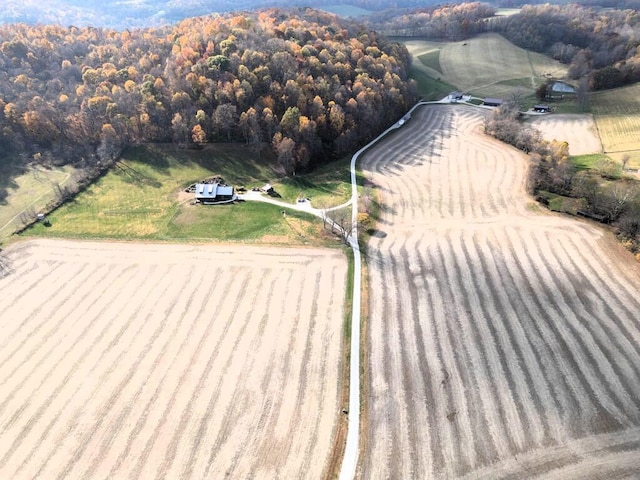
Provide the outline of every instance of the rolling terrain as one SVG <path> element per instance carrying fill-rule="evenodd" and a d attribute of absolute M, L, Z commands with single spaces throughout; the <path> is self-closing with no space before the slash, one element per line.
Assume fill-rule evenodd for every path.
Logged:
<path fill-rule="evenodd" d="M 379 231 L 367 247 L 370 282 L 366 364 L 367 388 L 360 478 L 516 479 L 543 478 L 607 479 L 628 477 L 640 471 L 640 370 L 640 267 L 610 234 L 588 223 L 539 211 L 524 193 L 526 161 L 522 154 L 482 134 L 482 111 L 468 107 L 431 106 L 418 109 L 407 123 L 364 156 L 363 169 L 381 191 L 384 206 Z"/>
<path fill-rule="evenodd" d="M 341 250 L 296 249 L 256 247 L 125 244 L 41 240 L 19 243 L 5 251 L 12 274 L 0 279 L 1 330 L 0 353 L 0 479 L 83 479 L 321 478 L 328 466 L 338 419 L 344 301 L 347 262 Z"/>
<path fill-rule="evenodd" d="M 537 86 L 545 81 L 548 74 L 560 79 L 566 75 L 567 67 L 545 55 L 528 51 L 518 47 L 495 32 L 475 36 L 467 41 L 451 42 L 439 42 L 417 39 L 402 40 L 404 44 L 412 55 L 416 67 L 431 77 L 455 86 L 463 92 L 469 92 L 479 96 L 506 97 L 517 89 L 532 94 Z M 419 57 L 430 54 L 438 57 L 432 58 L 432 62 L 437 68 L 425 64 Z"/>

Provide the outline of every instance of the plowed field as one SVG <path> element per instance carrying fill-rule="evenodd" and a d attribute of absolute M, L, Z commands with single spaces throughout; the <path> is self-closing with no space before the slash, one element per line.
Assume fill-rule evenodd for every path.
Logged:
<path fill-rule="evenodd" d="M 460 106 L 428 106 L 416 111 L 407 124 L 365 155 L 362 166 L 381 191 L 384 206 L 379 234 L 371 240 L 368 250 L 370 281 L 367 366 L 368 385 L 363 436 L 364 447 L 360 479 L 544 478 L 609 479 L 637 475 L 640 470 L 640 269 L 632 257 L 608 233 L 585 222 L 557 216 L 532 208 L 523 189 L 527 160 L 518 152 L 483 135 L 481 115 L 471 108 Z"/>
<path fill-rule="evenodd" d="M 16 245 L 6 251 L 12 272 L 0 281 L 0 479 L 90 479 L 321 478 L 332 449 L 339 408 L 338 401 L 347 263 L 342 251 L 303 249 L 272 249 L 263 247 L 142 245 L 52 241 L 34 241 Z"/>

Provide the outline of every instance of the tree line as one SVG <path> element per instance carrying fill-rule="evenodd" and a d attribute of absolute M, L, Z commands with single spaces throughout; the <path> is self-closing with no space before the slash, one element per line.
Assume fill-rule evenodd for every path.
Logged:
<path fill-rule="evenodd" d="M 527 190 L 540 201 L 547 203 L 545 197 L 540 193 L 545 192 L 580 200 L 579 213 L 602 222 L 614 225 L 619 236 L 635 254 L 640 252 L 640 181 L 624 177 L 624 172 L 628 158 L 619 163 L 605 157 L 598 161 L 594 168 L 580 171 L 571 160 L 569 154 L 569 146 L 567 142 L 551 141 L 544 140 L 538 130 L 523 125 L 518 119 L 518 104 L 510 101 L 486 118 L 484 128 L 486 133 L 529 154 L 531 162 L 528 172 L 527 181 Z"/>
<path fill-rule="evenodd" d="M 515 44 L 523 48 L 547 54 L 561 62 L 569 65 L 569 77 L 575 79 L 587 78 L 590 90 L 608 89 L 640 81 L 640 14 L 637 9 L 623 8 L 624 2 L 617 2 L 615 8 L 606 9 L 575 4 L 559 5 L 525 5 L 518 14 L 506 17 L 496 24 L 496 29 Z"/>
<path fill-rule="evenodd" d="M 373 14 L 366 19 L 371 28 L 390 36 L 408 36 L 413 37 L 418 36 L 441 40 L 456 41 L 468 38 L 479 33 L 486 32 L 489 24 L 488 19 L 494 16 L 496 12 L 496 8 L 488 4 L 479 2 L 466 3 L 425 7 L 408 10 L 391 10 Z"/>
<path fill-rule="evenodd" d="M 128 145 L 143 142 L 177 142 L 188 146 L 214 141 L 240 141 L 255 145 L 269 143 L 288 173 L 305 170 L 354 149 L 403 115 L 417 97 L 408 76 L 410 57 L 406 49 L 353 22 L 311 9 L 270 9 L 259 12 L 219 15 L 188 19 L 169 27 L 125 30 L 15 24 L 0 27 L 0 161 L 49 163 L 110 162 Z"/>
<path fill-rule="evenodd" d="M 572 3 L 557 5 L 546 3 L 539 5 L 530 4 L 523 6 L 518 14 L 507 16 L 496 16 L 497 10 L 495 6 L 479 2 L 474 2 L 417 8 L 409 10 L 396 9 L 372 14 L 366 21 L 371 28 L 390 36 L 419 36 L 437 40 L 458 41 L 486 31 L 496 31 L 515 44 L 523 48 L 546 54 L 569 66 L 569 77 L 573 79 L 584 79 L 589 90 L 598 90 L 612 88 L 640 81 L 640 15 L 637 8 L 638 0 L 615 2 L 608 8 L 602 8 L 600 0 L 582 4 Z M 508 6 L 509 1 L 502 1 L 499 5 Z"/>

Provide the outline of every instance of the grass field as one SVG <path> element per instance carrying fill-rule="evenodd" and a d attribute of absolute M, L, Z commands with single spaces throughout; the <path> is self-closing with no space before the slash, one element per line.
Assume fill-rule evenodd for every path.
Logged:
<path fill-rule="evenodd" d="M 440 51 L 439 49 L 433 50 L 417 56 L 418 58 L 423 65 L 436 71 L 442 74 L 442 70 L 440 64 L 439 57 L 440 59 Z"/>
<path fill-rule="evenodd" d="M 129 150 L 112 170 L 85 191 L 50 215 L 51 227 L 36 224 L 24 234 L 31 236 L 163 240 L 255 241 L 274 243 L 303 244 L 324 238 L 321 223 L 308 213 L 292 212 L 283 217 L 280 208 L 272 205 L 248 202 L 217 206 L 192 205 L 193 196 L 183 191 L 187 185 L 213 175 L 221 175 L 230 184 L 248 187 L 261 185 L 270 181 L 285 200 L 293 203 L 298 196 L 310 197 L 315 205 L 337 204 L 348 198 L 349 190 L 347 167 L 329 166 L 309 176 L 299 176 L 291 179 L 283 178 L 271 159 L 250 159 L 252 152 L 241 145 L 211 145 L 202 150 L 182 150 L 165 145 L 141 147 Z"/>
<path fill-rule="evenodd" d="M 467 93 L 482 97 L 505 97 L 515 90 L 520 89 L 533 96 L 536 87 L 545 81 L 547 74 L 560 78 L 566 76 L 566 66 L 546 56 L 521 49 L 497 34 L 490 33 L 477 36 L 465 41 L 444 43 L 414 39 L 402 40 L 414 58 L 414 64 L 419 71 Z"/>
<path fill-rule="evenodd" d="M 50 201 L 54 199 L 56 194 L 55 185 L 64 186 L 69 180 L 74 170 L 72 166 L 46 169 L 41 167 L 28 169 L 23 173 L 14 177 L 8 172 L 0 169 L 0 177 L 4 183 L 7 179 L 11 178 L 10 182 L 3 186 L 3 197 L 0 203 L 0 243 L 11 235 L 18 228 L 23 225 L 20 219 L 21 212 L 28 211 L 38 213 Z"/>
<path fill-rule="evenodd" d="M 411 78 L 416 81 L 416 82 L 421 98 L 428 101 L 439 100 L 447 96 L 452 91 L 456 90 L 456 87 L 436 79 L 423 71 L 422 69 L 412 66 L 410 74 Z"/>
<path fill-rule="evenodd" d="M 629 155 L 631 159 L 629 166 L 635 168 L 640 168 L 640 84 L 597 93 L 591 95 L 591 105 L 603 146 L 604 151 L 618 161 L 624 154 Z"/>

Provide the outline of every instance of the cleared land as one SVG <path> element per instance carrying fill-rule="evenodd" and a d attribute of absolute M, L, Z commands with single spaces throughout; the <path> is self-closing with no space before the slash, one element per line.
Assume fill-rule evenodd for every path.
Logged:
<path fill-rule="evenodd" d="M 297 211 L 283 217 L 280 207 L 254 202 L 238 203 L 234 205 L 205 206 L 192 205 L 194 195 L 183 190 L 190 184 L 215 175 L 222 175 L 227 182 L 235 186 L 260 186 L 269 181 L 286 202 L 295 203 L 297 197 L 311 197 L 314 206 L 320 208 L 331 205 L 330 199 L 338 203 L 349 199 L 350 191 L 348 164 L 329 165 L 309 175 L 300 175 L 293 178 L 282 178 L 274 162 L 263 158 L 259 163 L 254 160 L 256 152 L 241 145 L 209 145 L 201 150 L 186 150 L 168 145 L 149 145 L 128 150 L 114 168 L 71 201 L 62 206 L 49 216 L 51 226 L 36 224 L 25 233 L 29 236 L 116 239 L 133 239 L 181 241 L 246 241 L 283 244 L 336 243 L 322 228 L 322 224 L 310 214 Z"/>
<path fill-rule="evenodd" d="M 526 123 L 540 131 L 545 139 L 551 141 L 552 140 L 565 141 L 569 143 L 569 151 L 571 155 L 582 155 L 596 153 L 601 153 L 602 147 L 596 125 L 592 116 L 588 114 L 553 114 L 549 115 L 532 116 Z"/>
<path fill-rule="evenodd" d="M 455 85 L 457 89 L 480 96 L 505 97 L 516 89 L 521 89 L 532 94 L 538 85 L 546 80 L 546 73 L 560 79 L 566 75 L 566 67 L 547 56 L 521 49 L 497 34 L 490 33 L 480 35 L 465 41 L 442 43 L 412 39 L 403 42 L 414 58 L 414 65 L 430 76 L 448 84 Z M 437 62 L 434 56 L 438 50 Z M 440 70 L 433 67 L 437 63 Z"/>
<path fill-rule="evenodd" d="M 383 196 L 382 221 L 367 250 L 370 281 L 366 371 L 369 379 L 360 478 L 514 479 L 547 478 L 604 479 L 630 477 L 640 472 L 640 266 L 608 233 L 588 223 L 534 210 L 523 189 L 526 164 L 523 154 L 483 135 L 479 110 L 462 106 L 431 106 L 418 109 L 405 125 L 364 157 L 363 169 L 379 187 Z"/>
<path fill-rule="evenodd" d="M 3 331 L 0 353 L 0 479 L 194 478 L 321 478 L 332 449 L 340 408 L 339 395 L 347 263 L 341 250 L 299 249 L 273 249 L 262 247 L 145 245 L 38 240 L 13 245 L 6 251 L 13 274 L 0 279 L 0 327 Z"/>
<path fill-rule="evenodd" d="M 21 214 L 26 211 L 37 213 L 56 197 L 56 185 L 61 187 L 67 185 L 74 171 L 73 167 L 68 167 L 47 169 L 39 167 L 27 169 L 23 174 L 15 175 L 8 171 L 0 170 L 0 242 L 12 235 L 15 230 L 23 225 L 21 218 Z"/>

